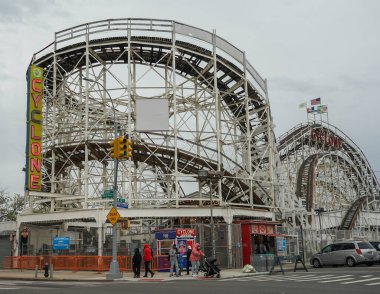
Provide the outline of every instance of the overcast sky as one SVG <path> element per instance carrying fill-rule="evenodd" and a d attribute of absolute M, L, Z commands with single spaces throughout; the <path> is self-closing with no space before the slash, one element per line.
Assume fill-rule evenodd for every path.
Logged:
<path fill-rule="evenodd" d="M 24 177 L 22 170 L 25 163 L 26 91 L 25 71 L 33 54 L 53 41 L 54 32 L 91 21 L 113 18 L 152 18 L 171 19 L 208 30 L 216 29 L 218 34 L 246 53 L 248 60 L 268 81 L 270 101 L 275 124 L 277 137 L 298 123 L 306 121 L 306 113 L 297 107 L 299 103 L 315 97 L 321 97 L 324 104 L 328 104 L 330 122 L 344 131 L 364 152 L 375 171 L 380 171 L 380 73 L 380 1 L 359 0 L 355 1 L 343 0 L 314 1 L 300 0 L 284 1 L 252 0 L 217 1 L 193 0 L 182 1 L 152 0 L 125 1 L 107 0 L 56 1 L 48 0 L 0 0 L 0 109 L 2 141 L 0 145 L 0 185 L 12 193 L 23 193 Z"/>

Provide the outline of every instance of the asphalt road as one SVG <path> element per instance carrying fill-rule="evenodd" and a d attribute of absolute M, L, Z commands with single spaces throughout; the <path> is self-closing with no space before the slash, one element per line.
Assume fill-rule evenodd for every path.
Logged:
<path fill-rule="evenodd" d="M 153 281 L 128 282 L 124 281 L 104 282 L 98 280 L 85 282 L 27 281 L 12 281 L 0 280 L 0 293 L 28 293 L 32 294 L 36 293 L 40 294 L 47 293 L 57 294 L 64 293 L 74 294 L 85 293 L 93 294 L 102 293 L 110 294 L 115 293 L 135 293 L 168 294 L 172 293 L 191 294 L 213 293 L 222 294 L 252 293 L 259 294 L 293 294 L 316 293 L 320 294 L 355 293 L 380 293 L 380 266 L 369 267 L 365 267 L 346 268 L 348 267 L 312 269 L 307 273 L 303 271 L 291 272 L 286 272 L 285 275 L 278 273 L 271 275 L 224 279 L 192 280 L 180 280 L 180 278 L 165 282 Z"/>

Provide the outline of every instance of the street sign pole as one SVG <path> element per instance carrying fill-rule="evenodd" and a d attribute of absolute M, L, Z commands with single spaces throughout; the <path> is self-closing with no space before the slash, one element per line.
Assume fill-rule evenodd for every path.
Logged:
<path fill-rule="evenodd" d="M 110 269 L 107 275 L 107 279 L 115 279 L 122 278 L 122 273 L 120 273 L 119 265 L 117 261 L 117 224 L 113 224 L 112 235 L 112 261 L 110 265 Z M 103 88 L 107 94 L 110 101 L 112 105 L 113 114 L 114 118 L 114 139 L 116 140 L 118 136 L 117 127 L 115 107 L 111 96 L 103 84 L 99 82 L 89 78 L 85 77 L 84 80 L 95 83 Z M 118 163 L 118 159 L 114 157 L 114 173 L 113 196 L 113 208 L 116 209 L 117 205 L 117 179 Z"/>
<path fill-rule="evenodd" d="M 108 279 L 117 279 L 122 278 L 122 273 L 120 272 L 119 265 L 117 259 L 117 223 L 115 223 L 114 225 L 113 223 L 112 234 L 112 261 L 110 265 L 110 269 L 106 277 Z M 117 205 L 117 181 L 118 163 L 118 159 L 114 157 L 114 175 L 113 196 L 113 208 L 116 209 Z M 117 138 L 117 134 L 116 123 L 115 126 L 115 139 Z"/>

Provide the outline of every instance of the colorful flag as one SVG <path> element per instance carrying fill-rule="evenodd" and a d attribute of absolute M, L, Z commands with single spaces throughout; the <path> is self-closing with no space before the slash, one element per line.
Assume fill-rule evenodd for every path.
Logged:
<path fill-rule="evenodd" d="M 317 112 L 318 111 L 320 113 L 326 113 L 328 112 L 328 108 L 327 105 L 319 105 L 318 108 Z"/>
<path fill-rule="evenodd" d="M 300 109 L 308 107 L 307 106 L 307 102 L 302 102 L 304 103 L 299 104 L 299 107 Z"/>
<path fill-rule="evenodd" d="M 307 113 L 312 113 L 316 112 L 316 108 L 313 106 L 309 108 L 307 108 Z"/>
<path fill-rule="evenodd" d="M 311 105 L 317 105 L 321 104 L 321 98 L 319 97 L 311 100 Z"/>

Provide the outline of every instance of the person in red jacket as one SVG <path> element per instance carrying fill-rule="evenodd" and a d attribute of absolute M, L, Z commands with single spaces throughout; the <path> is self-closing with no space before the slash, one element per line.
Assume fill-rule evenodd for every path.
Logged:
<path fill-rule="evenodd" d="M 152 259 L 152 254 L 148 244 L 145 244 L 144 247 L 143 256 L 145 267 L 145 275 L 142 277 L 147 277 L 148 271 L 151 275 L 152 278 L 154 276 L 154 274 L 150 268 L 151 263 Z"/>
<path fill-rule="evenodd" d="M 194 247 L 193 247 L 191 252 L 190 259 L 192 266 L 192 276 L 195 277 L 197 276 L 199 268 L 201 255 L 202 256 L 205 256 L 203 252 L 200 249 L 200 245 L 199 243 L 195 243 Z"/>

